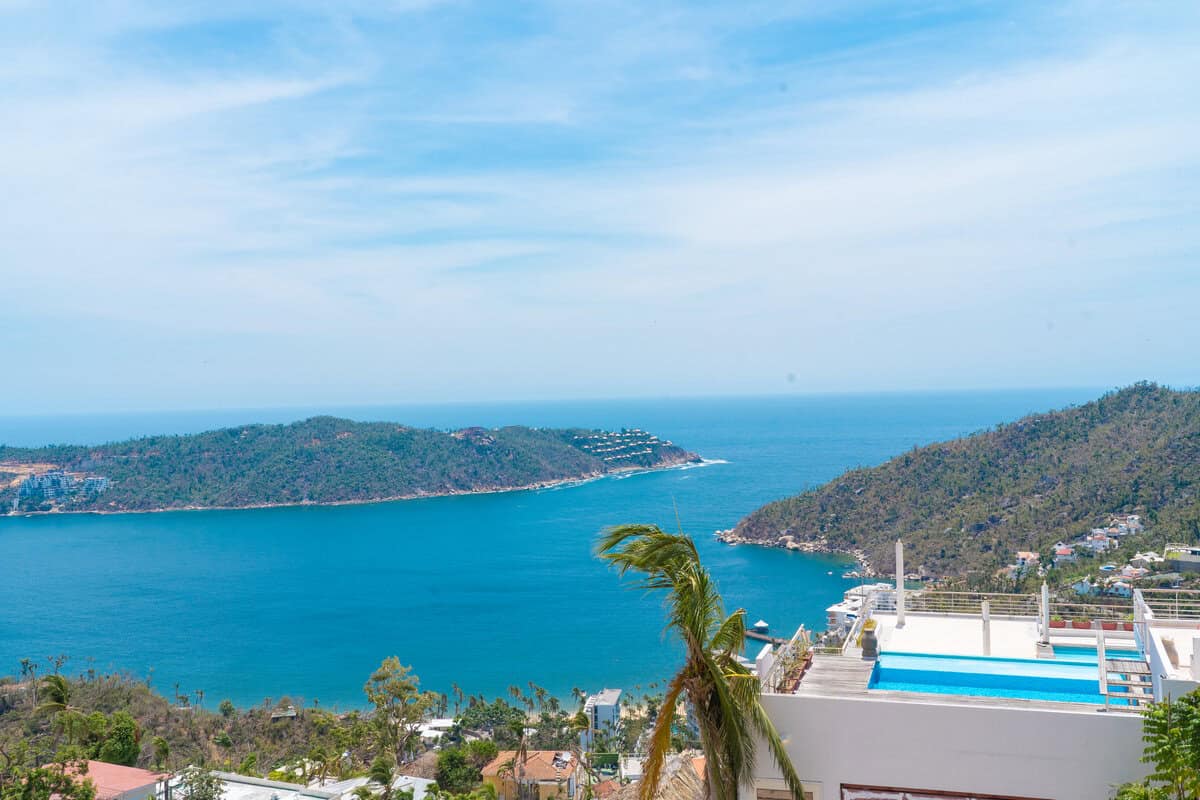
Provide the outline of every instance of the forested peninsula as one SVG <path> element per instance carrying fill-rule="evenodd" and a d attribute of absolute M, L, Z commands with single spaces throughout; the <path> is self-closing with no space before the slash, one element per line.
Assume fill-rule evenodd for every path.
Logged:
<path fill-rule="evenodd" d="M 189 435 L 148 437 L 97 446 L 0 447 L 0 514 L 42 512 L 116 512 L 364 502 L 541 487 L 625 471 L 661 468 L 702 462 L 699 456 L 637 428 L 617 431 L 515 427 L 488 429 L 476 427 L 453 431 L 415 428 L 387 422 L 359 422 L 331 417 L 317 417 L 285 425 L 250 425 Z"/>
<path fill-rule="evenodd" d="M 1200 392 L 1174 390 L 1143 382 L 1080 406 L 1039 414 L 955 440 L 916 448 L 877 467 L 853 469 L 822 486 L 761 507 L 722 536 L 726 541 L 858 554 L 879 573 L 894 570 L 894 540 L 904 539 L 907 569 L 938 577 L 990 576 L 1019 550 L 1039 551 L 1107 522 L 1113 513 L 1140 513 L 1146 520 L 1155 545 L 1165 541 L 1200 541 Z"/>

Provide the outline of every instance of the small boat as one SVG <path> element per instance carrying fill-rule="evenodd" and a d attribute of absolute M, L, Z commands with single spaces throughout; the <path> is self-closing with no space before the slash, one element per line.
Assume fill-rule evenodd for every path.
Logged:
<path fill-rule="evenodd" d="M 857 579 L 861 577 L 860 572 L 856 570 L 843 573 L 842 578 L 845 579 Z"/>

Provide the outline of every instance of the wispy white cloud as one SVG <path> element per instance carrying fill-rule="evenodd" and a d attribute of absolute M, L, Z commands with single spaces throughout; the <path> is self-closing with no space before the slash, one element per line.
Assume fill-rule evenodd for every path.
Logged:
<path fill-rule="evenodd" d="M 1192 80 L 1200 61 L 1190 43 L 1200 24 L 1186 7 L 1102 25 L 1080 5 L 953 13 L 935 4 L 882 25 L 879 8 L 746 5 L 692 9 L 634 4 L 562 5 L 506 13 L 454 2 L 356 6 L 312 2 L 289 12 L 267 5 L 95 6 L 68 23 L 39 7 L 0 6 L 4 118 L 0 132 L 0 282 L 14 313 L 0 316 L 0 333 L 14 344 L 29 391 L 9 401 L 11 410 L 72 405 L 78 381 L 94 381 L 101 405 L 216 404 L 231 386 L 246 387 L 242 404 L 462 397 L 773 390 L 790 371 L 809 389 L 1115 383 L 1143 376 L 1194 383 L 1180 349 L 1199 333 L 1169 311 L 1200 299 L 1200 284 L 1188 267 L 1200 249 L 1195 176 L 1200 163 L 1200 112 Z M 1149 342 L 1110 322 L 1133 303 L 1156 321 Z M 145 371 L 142 359 L 178 362 L 165 374 Z M 621 363 L 619 372 L 579 368 L 589 363 Z"/>

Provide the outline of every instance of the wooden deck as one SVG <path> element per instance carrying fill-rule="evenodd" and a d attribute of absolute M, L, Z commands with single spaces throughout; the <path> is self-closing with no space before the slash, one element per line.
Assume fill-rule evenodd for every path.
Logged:
<path fill-rule="evenodd" d="M 930 703 L 1022 709 L 1035 709 L 1096 712 L 1106 711 L 1102 704 L 1075 703 L 1019 698 L 979 696 L 867 689 L 874 662 L 862 659 L 857 653 L 850 655 L 815 655 L 811 665 L 793 694 L 797 695 L 882 700 L 897 702 Z M 1137 713 L 1137 708 L 1111 707 L 1109 713 Z"/>
<path fill-rule="evenodd" d="M 1115 702 L 1120 706 L 1143 707 L 1154 701 L 1152 676 L 1149 665 L 1144 661 L 1121 659 L 1105 659 L 1106 679 L 1101 693 L 1106 697 L 1106 707 Z"/>
<path fill-rule="evenodd" d="M 867 688 L 874 662 L 849 655 L 815 655 L 811 666 L 800 683 L 794 694 L 805 695 L 866 695 Z"/>

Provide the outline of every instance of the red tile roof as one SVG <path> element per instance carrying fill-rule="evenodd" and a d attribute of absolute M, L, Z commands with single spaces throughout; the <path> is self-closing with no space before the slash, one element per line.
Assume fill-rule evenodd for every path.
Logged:
<path fill-rule="evenodd" d="M 117 765 L 99 761 L 89 760 L 87 764 L 87 773 L 78 777 L 91 779 L 96 788 L 96 800 L 112 800 L 123 793 L 131 790 L 153 785 L 166 775 L 142 769 Z"/>
<path fill-rule="evenodd" d="M 608 797 L 616 792 L 620 787 L 620 782 L 610 779 L 597 784 L 593 789 L 595 796 L 602 799 Z"/>
<path fill-rule="evenodd" d="M 564 767 L 555 766 L 555 758 L 563 751 L 540 750 L 536 751 L 527 751 L 522 778 L 526 781 L 565 780 L 574 773 L 578 761 L 572 756 Z M 497 776 L 503 773 L 508 777 L 510 763 L 515 760 L 516 751 L 500 751 L 495 759 L 483 768 L 482 773 L 484 777 Z M 520 775 L 522 770 L 518 767 L 511 771 Z"/>

